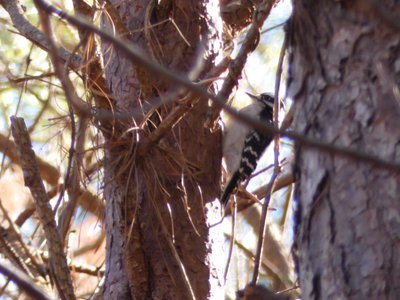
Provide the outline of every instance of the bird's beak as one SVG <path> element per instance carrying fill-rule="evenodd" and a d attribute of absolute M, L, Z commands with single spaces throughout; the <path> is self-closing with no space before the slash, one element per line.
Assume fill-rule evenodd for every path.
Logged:
<path fill-rule="evenodd" d="M 252 94 L 248 92 L 245 92 L 249 97 L 257 101 L 261 102 L 262 101 L 260 97 L 261 96 L 257 96 Z M 266 105 L 272 108 L 274 107 L 274 104 L 269 102 L 262 102 Z"/>
<path fill-rule="evenodd" d="M 259 96 L 258 98 L 257 96 L 252 94 L 248 92 L 245 92 L 249 97 L 255 100 L 259 100 Z"/>

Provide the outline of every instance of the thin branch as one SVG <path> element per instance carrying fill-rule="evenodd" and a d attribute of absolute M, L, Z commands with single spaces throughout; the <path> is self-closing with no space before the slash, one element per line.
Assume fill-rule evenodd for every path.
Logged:
<path fill-rule="evenodd" d="M 179 102 L 179 106 L 172 111 L 163 121 L 149 137 L 140 143 L 139 142 L 137 153 L 139 156 L 147 153 L 149 149 L 157 143 L 166 133 L 170 131 L 173 126 L 189 112 L 198 101 L 200 99 L 195 95 L 190 92 Z M 209 72 L 203 78 L 214 78 L 218 76 L 225 71 L 230 61 L 230 57 L 226 57 L 216 66 Z M 207 87 L 214 81 L 210 82 L 206 80 L 203 84 Z"/>
<path fill-rule="evenodd" d="M 11 129 L 16 145 L 24 175 L 25 185 L 29 187 L 35 202 L 39 219 L 42 225 L 49 249 L 50 257 L 50 263 L 52 274 L 61 297 L 65 297 L 65 299 L 75 299 L 70 272 L 67 263 L 63 248 L 62 241 L 57 231 L 53 213 L 45 190 L 43 182 L 40 177 L 38 166 L 32 146 L 30 138 L 28 134 L 24 120 L 17 117 L 11 117 Z"/>
<path fill-rule="evenodd" d="M 275 192 L 294 183 L 294 180 L 292 172 L 287 172 L 283 173 L 280 173 L 277 178 L 273 188 L 271 189 L 270 185 L 268 184 L 263 185 L 255 190 L 253 193 L 258 197 L 260 198 L 266 195 L 267 191 L 270 190 L 273 192 Z"/>
<path fill-rule="evenodd" d="M 36 161 L 37 161 L 41 177 L 52 186 L 56 186 L 60 177 L 60 174 L 57 168 L 41 159 L 41 158 L 36 156 Z M 8 139 L 8 137 L 0 133 L 0 151 L 4 153 L 12 162 L 16 164 L 20 164 L 20 160 L 17 152 L 17 148 L 14 142 Z"/>
<path fill-rule="evenodd" d="M 31 134 L 35 129 L 44 114 L 48 109 L 50 106 L 50 102 L 52 98 L 52 93 L 48 93 L 47 99 L 45 100 L 43 100 L 38 97 L 39 95 L 31 93 L 41 102 L 42 102 L 42 107 L 41 107 L 39 112 L 36 115 L 31 125 L 28 130 L 29 134 Z M 49 88 L 49 92 L 51 89 L 51 78 L 48 84 Z"/>
<path fill-rule="evenodd" d="M 23 83 L 27 81 L 35 80 L 39 80 L 39 81 L 45 78 L 50 78 L 54 76 L 56 74 L 53 72 L 47 72 L 49 73 L 44 73 L 36 76 L 30 75 L 22 77 L 16 78 L 10 77 L 12 76 L 7 76 L 8 79 L 11 83 L 16 84 Z"/>
<path fill-rule="evenodd" d="M 262 209 L 260 220 L 258 239 L 256 250 L 257 248 L 257 250 L 254 263 L 254 267 L 253 276 L 250 284 L 255 286 L 258 280 L 259 270 L 261 259 L 265 233 L 266 231 L 266 218 L 270 201 L 272 188 L 276 179 L 278 174 L 274 171 L 272 175 L 268 185 L 270 188 L 267 192 Z"/>
<path fill-rule="evenodd" d="M 27 248 L 23 240 L 19 231 L 12 220 L 2 202 L 3 202 L 1 198 L 0 199 L 0 209 L 3 213 L 4 218 L 8 221 L 9 225 L 8 229 L 11 233 L 11 234 L 18 242 L 21 250 L 27 258 L 29 258 L 33 267 L 35 267 L 36 270 L 40 271 L 41 269 L 35 258 Z M 23 258 L 23 260 L 27 260 L 25 259 Z"/>
<path fill-rule="evenodd" d="M 49 17 L 47 13 L 42 11 L 43 10 L 38 9 L 41 23 L 44 33 L 48 40 L 49 46 L 48 52 L 54 68 L 54 70 L 61 83 L 68 105 L 79 115 L 83 117 L 90 115 L 91 108 L 88 104 L 78 97 L 76 93 L 73 85 L 63 68 L 62 63 L 59 58 L 58 54 L 58 50 L 53 37 L 53 32 L 51 26 Z"/>
<path fill-rule="evenodd" d="M 14 26 L 15 26 L 22 35 L 31 41 L 36 45 L 46 51 L 48 51 L 50 48 L 49 42 L 45 36 L 24 17 L 24 11 L 16 0 L 0 0 L 0 3 L 8 13 Z M 72 59 L 72 64 L 75 70 L 79 69 L 82 64 L 82 59 L 78 55 L 74 55 Z M 61 58 L 65 61 L 70 57 L 70 53 L 64 49 L 60 48 L 58 52 Z"/>
<path fill-rule="evenodd" d="M 258 200 L 266 196 L 269 190 L 273 193 L 281 189 L 290 185 L 290 184 L 294 183 L 293 179 L 293 175 L 290 171 L 285 173 L 280 173 L 276 179 L 274 185 L 271 187 L 270 183 L 265 183 L 267 184 L 261 186 L 251 193 L 244 189 L 239 189 L 237 193 L 237 198 L 241 200 L 237 202 L 238 206 L 237 210 L 240 212 L 255 204 L 255 203 L 260 204 Z M 228 205 L 225 209 L 225 216 L 230 215 L 232 211 Z"/>
<path fill-rule="evenodd" d="M 85 264 L 75 263 L 69 260 L 68 263 L 70 270 L 75 272 L 87 274 L 92 276 L 96 276 L 100 277 L 104 276 L 105 272 L 104 268 Z M 36 250 L 36 253 L 44 260 L 42 261 L 48 262 L 49 260 L 49 255 L 47 251 L 40 251 Z"/>
<path fill-rule="evenodd" d="M 17 269 L 4 263 L 0 261 L 0 273 L 1 273 L 12 281 L 20 288 L 29 296 L 33 299 L 40 300 L 50 300 L 50 298 L 33 283 L 27 276 Z"/>
<path fill-rule="evenodd" d="M 92 242 L 77 249 L 73 250 L 71 257 L 77 257 L 88 253 L 89 251 L 94 250 L 99 248 L 103 242 L 105 238 L 105 232 L 106 231 L 102 230 L 100 235 L 96 238 L 96 240 Z"/>
<path fill-rule="evenodd" d="M 276 267 L 274 267 L 272 262 L 267 259 L 264 258 L 261 262 L 260 264 L 264 271 L 267 273 L 268 277 L 272 278 L 274 280 L 279 281 L 284 287 L 286 283 L 282 280 L 282 276 L 278 271 Z M 240 242 L 238 240 L 234 240 L 235 246 L 244 253 L 250 261 L 253 261 L 255 257 L 253 252 Z M 231 236 L 225 233 L 224 232 L 224 236 L 228 239 L 231 239 Z"/>
<path fill-rule="evenodd" d="M 279 129 L 272 125 L 256 120 L 250 116 L 241 113 L 225 104 L 226 99 L 220 97 L 209 93 L 201 86 L 192 82 L 186 77 L 170 70 L 148 59 L 143 53 L 128 42 L 115 36 L 107 31 L 100 29 L 80 18 L 69 15 L 41 0 L 34 1 L 43 9 L 50 13 L 53 13 L 66 20 L 75 26 L 84 28 L 97 34 L 107 41 L 113 43 L 116 48 L 129 57 L 132 61 L 152 74 L 169 82 L 173 82 L 189 89 L 203 98 L 209 99 L 216 103 L 219 108 L 223 108 L 229 115 L 264 134 L 278 134 L 282 137 L 287 137 L 292 139 L 302 146 L 316 149 L 330 154 L 337 155 L 366 163 L 389 170 L 396 171 L 400 171 L 400 162 L 395 162 L 387 160 L 343 146 L 333 145 L 329 142 L 325 142 L 308 137 L 296 132 Z M 100 119 L 101 115 L 94 114 L 94 118 Z"/>
<path fill-rule="evenodd" d="M 232 213 L 231 230 L 230 243 L 229 245 L 228 258 L 225 269 L 224 274 L 224 281 L 226 284 L 227 277 L 229 270 L 234 248 L 234 244 L 236 241 L 236 231 L 237 211 L 237 204 L 236 198 L 235 194 L 233 200 L 230 205 Z"/>
<path fill-rule="evenodd" d="M 55 72 L 62 85 L 69 109 L 69 115 L 71 119 L 71 145 L 69 151 L 68 168 L 67 170 L 66 181 L 63 185 L 68 189 L 69 201 L 66 208 L 60 218 L 59 229 L 61 234 L 62 244 L 64 244 L 65 239 L 73 213 L 76 207 L 79 189 L 79 169 L 75 151 L 75 141 L 76 135 L 74 111 L 82 117 L 80 121 L 84 129 L 81 138 L 81 149 L 83 146 L 84 134 L 86 127 L 86 116 L 90 110 L 90 106 L 77 96 L 73 85 L 68 76 L 67 68 L 64 69 L 60 60 L 57 54 L 57 48 L 53 36 L 53 32 L 51 27 L 49 15 L 39 9 L 39 16 L 43 30 L 48 39 L 50 46 L 49 56 L 50 56 Z M 64 188 L 59 196 L 59 200 L 56 205 L 55 210 L 57 209 L 64 194 Z M 67 60 L 66 65 L 68 65 L 69 60 Z M 71 178 L 71 188 L 69 186 Z"/>
<path fill-rule="evenodd" d="M 17 247 L 13 247 L 12 242 L 11 244 L 9 240 L 11 235 L 13 236 L 10 238 L 15 238 L 15 235 L 11 232 L 10 232 L 6 229 L 0 226 L 0 252 L 4 258 L 8 259 L 13 265 L 17 267 L 21 270 L 25 272 L 29 277 L 33 277 L 33 274 L 29 265 L 23 257 L 22 258 L 20 254 L 18 251 Z"/>
<path fill-rule="evenodd" d="M 266 219 L 270 200 L 273 188 L 275 184 L 276 179 L 280 173 L 279 158 L 279 133 L 274 136 L 275 147 L 274 150 L 274 169 L 269 184 L 269 188 L 263 204 L 261 216 L 260 221 L 258 239 L 257 250 L 255 259 L 253 276 L 250 285 L 256 286 L 258 279 L 259 269 L 264 243 L 264 239 L 266 232 Z M 274 116 L 274 125 L 278 128 L 280 106 L 279 93 L 282 70 L 283 61 L 287 46 L 287 34 L 286 32 L 284 39 L 281 49 L 278 64 L 275 82 L 275 91 Z"/>
<path fill-rule="evenodd" d="M 76 207 L 79 201 L 80 194 L 82 191 L 80 188 L 80 173 L 82 160 L 82 156 L 84 149 L 85 139 L 86 135 L 86 131 L 88 124 L 88 119 L 84 118 L 79 119 L 79 123 L 76 141 L 76 150 L 74 147 L 73 159 L 73 163 L 71 166 L 71 173 L 70 180 L 66 181 L 65 184 L 67 186 L 68 196 L 68 202 L 65 207 L 60 216 L 59 221 L 59 230 L 61 234 L 62 239 L 65 240 L 69 229 L 71 221 L 76 209 Z M 72 142 L 70 147 L 73 147 Z"/>
<path fill-rule="evenodd" d="M 90 81 L 89 89 L 91 90 L 94 98 L 98 107 L 109 110 L 112 102 L 112 98 L 103 76 L 103 70 L 97 53 L 90 55 L 90 61 L 86 62 L 83 58 L 78 55 L 69 53 L 68 51 L 63 48 L 57 48 L 56 55 L 65 62 L 70 60 L 70 64 L 74 71 L 78 71 L 87 64 L 86 72 Z M 17 28 L 20 34 L 42 49 L 47 52 L 51 52 L 51 45 L 49 41 L 43 33 L 35 27 L 25 18 L 23 9 L 16 0 L 0 0 L 0 3 L 8 13 L 14 26 Z M 100 124 L 106 129 L 112 126 L 107 122 Z M 111 117 L 106 119 L 101 119 L 104 121 L 115 120 Z M 107 130 L 102 132 L 107 136 Z M 86 113 L 90 113 L 89 109 Z"/>
<path fill-rule="evenodd" d="M 111 93 L 106 83 L 104 76 L 104 70 L 102 65 L 97 42 L 91 31 L 89 31 L 78 28 L 79 34 L 81 40 L 76 48 L 77 50 L 81 45 L 85 45 L 84 65 L 82 69 L 83 73 L 87 76 L 83 76 L 83 81 L 87 89 L 91 91 L 97 107 L 103 109 L 112 110 L 112 101 Z M 83 0 L 73 0 L 74 9 L 76 13 L 86 17 L 89 20 L 93 21 L 95 10 Z M 110 15 L 118 31 L 119 30 L 127 30 L 115 9 L 108 0 L 105 3 L 105 8 Z M 111 122 L 105 122 L 101 123 L 102 132 L 106 137 L 112 129 L 112 122 L 114 121 L 112 118 Z M 70 59 L 68 59 L 64 68 L 66 72 L 69 67 Z M 125 29 L 121 29 L 122 26 Z"/>
<path fill-rule="evenodd" d="M 65 191 L 69 187 L 71 172 L 74 173 L 75 170 L 72 170 L 73 166 L 72 166 L 75 156 L 75 150 L 76 128 L 74 112 L 70 97 L 70 93 L 65 93 L 67 99 L 68 113 L 70 119 L 71 131 L 71 137 L 70 146 L 68 150 L 68 155 L 67 170 L 64 179 L 64 184 L 61 186 L 61 190 L 58 199 L 54 208 L 54 212 L 58 212 L 57 211 L 64 197 Z M 64 80 L 70 81 L 67 72 L 67 68 L 69 61 L 65 62 L 64 71 L 60 75 L 60 66 L 61 64 L 54 55 L 51 58 L 53 65 L 56 70 L 56 74 L 61 82 L 62 82 L 63 88 L 68 84 L 63 83 Z M 50 27 L 50 23 L 48 19 L 44 21 L 42 18 L 42 22 L 48 25 L 43 27 L 46 34 L 47 34 L 53 51 L 57 51 L 56 50 L 55 42 L 52 36 L 52 31 Z M 65 243 L 65 236 L 63 233 L 63 227 L 61 227 L 65 225 L 59 222 L 59 228 L 63 240 Z M 79 48 L 82 41 L 75 47 L 72 53 L 75 53 Z M 74 176 L 72 176 L 72 181 L 74 180 Z M 71 93 L 75 94 L 75 90 Z"/>
<path fill-rule="evenodd" d="M 35 208 L 27 207 L 24 211 L 19 214 L 15 221 L 15 224 L 19 227 L 21 227 L 26 221 L 28 219 L 32 216 L 35 211 Z"/>
<path fill-rule="evenodd" d="M 79 197 L 78 198 L 78 202 L 81 207 L 85 210 L 93 214 L 102 222 L 104 218 L 104 209 L 105 211 L 104 203 L 100 197 L 90 191 L 85 189 L 81 189 L 78 193 Z M 24 209 L 24 211 L 19 214 L 14 223 L 19 227 L 20 227 L 24 224 L 26 220 L 30 218 L 36 210 L 35 206 Z M 47 192 L 48 200 L 55 196 L 62 187 L 58 186 Z"/>
<path fill-rule="evenodd" d="M 259 4 L 253 16 L 251 24 L 247 32 L 242 45 L 235 59 L 230 64 L 228 73 L 218 94 L 217 98 L 224 99 L 223 103 L 226 103 L 234 87 L 237 86 L 239 78 L 246 63 L 248 57 L 256 48 L 260 39 L 260 31 L 264 23 L 270 12 L 275 1 L 269 0 L 265 0 L 260 4 Z M 206 122 L 206 127 L 213 127 L 215 121 L 218 117 L 221 109 L 221 106 L 214 102 L 213 103 L 209 111 L 208 119 Z"/>
<path fill-rule="evenodd" d="M 286 24 L 287 21 L 283 21 L 285 22 L 282 22 L 278 24 L 272 26 L 261 31 L 261 34 L 264 34 L 268 32 L 278 28 Z"/>

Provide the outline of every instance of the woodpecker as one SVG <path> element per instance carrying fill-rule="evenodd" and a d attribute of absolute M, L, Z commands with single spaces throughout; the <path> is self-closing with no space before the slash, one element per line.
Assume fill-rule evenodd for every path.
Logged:
<path fill-rule="evenodd" d="M 220 199 L 221 203 L 225 206 L 228 202 L 231 194 L 237 186 L 248 178 L 255 169 L 259 159 L 267 147 L 273 139 L 273 135 L 264 135 L 249 127 L 235 122 L 227 131 L 224 135 L 223 150 L 228 173 L 232 175 L 225 188 Z M 260 121 L 273 124 L 273 116 L 274 96 L 268 93 L 264 93 L 257 96 L 246 93 L 252 100 L 252 104 L 244 108 L 239 112 L 258 118 Z"/>

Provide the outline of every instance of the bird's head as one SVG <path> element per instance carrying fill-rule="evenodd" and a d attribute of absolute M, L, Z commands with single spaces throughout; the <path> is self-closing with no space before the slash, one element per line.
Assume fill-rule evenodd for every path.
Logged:
<path fill-rule="evenodd" d="M 270 93 L 263 93 L 258 95 L 254 95 L 248 92 L 246 92 L 247 95 L 254 100 L 258 101 L 262 103 L 266 106 L 273 108 L 274 106 L 274 95 Z M 281 107 L 283 107 L 283 103 L 281 100 Z"/>

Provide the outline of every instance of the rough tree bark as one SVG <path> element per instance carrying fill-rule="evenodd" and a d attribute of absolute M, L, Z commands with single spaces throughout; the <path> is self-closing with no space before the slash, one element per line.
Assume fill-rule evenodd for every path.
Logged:
<path fill-rule="evenodd" d="M 396 92 L 400 78 L 400 35 L 398 29 L 393 28 L 384 15 L 371 7 L 371 1 L 298 0 L 294 2 L 292 34 L 292 54 L 290 94 L 295 100 L 297 110 L 293 127 L 308 136 L 332 143 L 349 147 L 390 160 L 400 161 L 400 109 Z M 365 163 L 340 157 L 304 147 L 298 147 L 296 167 L 298 183 L 297 196 L 298 201 L 296 247 L 302 299 L 400 299 L 400 206 L 399 197 L 400 175 Z M 398 1 L 379 1 L 378 4 L 387 11 L 400 11 Z"/>
<path fill-rule="evenodd" d="M 203 127 L 207 110 L 207 99 L 200 99 L 196 105 L 193 101 L 180 105 L 194 105 L 173 130 L 169 130 L 163 139 L 144 153 L 137 153 L 136 142 L 145 141 L 162 119 L 176 107 L 172 105 L 164 106 L 143 125 L 132 123 L 116 123 L 111 138 L 107 140 L 105 170 L 105 181 L 107 248 L 104 299 L 191 299 L 193 295 L 185 282 L 189 282 L 197 299 L 222 298 L 222 285 L 220 279 L 219 267 L 212 258 L 213 239 L 208 229 L 209 213 L 220 215 L 217 209 L 205 210 L 206 204 L 215 200 L 219 194 L 221 149 L 219 132 L 212 133 Z M 117 30 L 156 61 L 174 70 L 186 73 L 192 68 L 199 53 L 204 60 L 201 70 L 203 75 L 210 70 L 220 49 L 216 10 L 216 1 L 164 1 L 144 0 L 127 2 L 111 1 L 116 11 L 106 6 L 111 16 L 120 15 L 112 20 Z M 129 112 L 156 96 L 162 96 L 177 89 L 156 79 L 134 65 L 109 44 L 103 42 L 102 47 L 107 83 L 115 98 L 116 111 Z M 110 20 L 104 18 L 103 25 L 110 28 Z M 170 18 L 175 22 L 168 21 L 153 27 L 152 25 Z M 142 128 L 130 130 L 136 125 Z"/>

